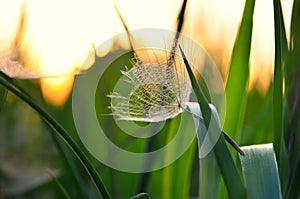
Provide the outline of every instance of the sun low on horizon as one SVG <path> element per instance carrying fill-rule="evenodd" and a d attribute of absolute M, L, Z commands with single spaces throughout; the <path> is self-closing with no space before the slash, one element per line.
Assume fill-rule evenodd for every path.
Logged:
<path fill-rule="evenodd" d="M 41 89 L 46 101 L 54 105 L 60 106 L 65 102 L 71 92 L 75 75 L 92 67 L 96 56 L 105 56 L 111 49 L 113 42 L 109 42 L 100 49 L 96 47 L 114 36 L 125 31 L 123 26 L 114 7 L 117 7 L 130 30 L 141 28 L 161 28 L 175 30 L 178 14 L 183 0 L 149 1 L 135 0 L 121 1 L 89 0 L 85 1 L 81 0 L 76 1 L 66 0 L 62 1 L 56 0 L 49 1 L 43 0 L 28 0 L 24 1 L 14 0 L 8 1 L 0 0 L 0 56 L 12 50 L 17 42 L 24 55 L 24 67 L 30 68 L 30 71 L 36 71 L 37 76 L 41 74 L 40 82 Z M 226 73 L 235 37 L 241 17 L 245 1 L 232 0 L 228 1 L 208 0 L 203 1 L 189 0 L 183 33 L 195 40 L 211 53 L 212 57 L 224 73 Z M 271 81 L 273 66 L 274 49 L 273 38 L 268 35 L 273 35 L 274 24 L 273 26 L 272 0 L 257 3 L 255 8 L 250 78 L 250 88 L 256 87 L 261 93 L 265 93 Z M 290 20 L 292 1 L 282 2 L 286 21 Z M 18 33 L 23 12 L 24 16 L 24 24 L 22 24 L 22 36 Z M 128 46 L 128 41 L 119 40 L 120 46 Z M 264 19 L 259 21 L 255 18 Z M 261 17 L 263 15 L 268 17 Z"/>

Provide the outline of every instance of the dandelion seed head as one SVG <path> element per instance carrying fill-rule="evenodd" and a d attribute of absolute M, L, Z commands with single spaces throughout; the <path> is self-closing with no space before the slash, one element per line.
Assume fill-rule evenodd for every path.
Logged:
<path fill-rule="evenodd" d="M 177 116 L 182 111 L 189 99 L 191 92 L 191 86 L 189 78 L 185 70 L 185 67 L 181 57 L 177 56 L 170 63 L 168 52 L 150 49 L 145 49 L 139 52 L 139 57 L 134 57 L 132 60 L 133 67 L 129 70 L 121 72 L 128 80 L 132 87 L 129 92 L 121 96 L 117 90 L 114 94 L 110 95 L 112 113 L 117 119 L 124 120 L 129 120 L 151 122 L 159 122 Z"/>

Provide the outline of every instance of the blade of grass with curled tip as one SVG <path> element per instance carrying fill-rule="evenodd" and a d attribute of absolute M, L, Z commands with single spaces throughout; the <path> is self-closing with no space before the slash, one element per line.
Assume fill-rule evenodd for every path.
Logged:
<path fill-rule="evenodd" d="M 226 103 L 226 117 L 224 125 L 224 131 L 228 133 L 235 139 L 238 137 L 239 128 L 241 121 L 243 118 L 243 113 L 245 108 L 246 92 L 247 87 L 248 83 L 249 73 L 249 61 L 251 44 L 252 32 L 253 16 L 254 10 L 255 0 L 246 0 L 243 14 L 239 29 L 235 42 L 231 57 L 230 67 L 226 87 L 226 94 L 227 98 Z"/>
<path fill-rule="evenodd" d="M 247 198 L 265 198 L 280 199 L 282 198 L 281 193 L 281 189 L 280 185 L 278 169 L 275 155 L 274 150 L 272 144 L 265 144 L 261 145 L 258 145 L 242 147 L 242 148 L 246 155 L 240 157 L 241 162 L 245 179 L 247 190 Z"/>
<path fill-rule="evenodd" d="M 199 157 L 199 187 L 198 194 L 199 194 L 198 198 L 206 198 L 213 199 L 218 198 L 220 185 L 221 174 L 218 166 L 217 163 L 215 155 L 213 151 L 210 151 L 206 156 L 200 159 Z M 200 150 L 201 146 L 201 141 L 205 139 L 206 133 L 206 128 L 203 122 L 199 122 L 199 118 L 194 116 L 195 117 L 193 117 L 196 129 L 198 142 L 198 150 Z M 198 103 L 194 102 L 189 102 L 188 107 L 189 111 L 195 115 L 199 116 L 203 116 L 198 105 Z"/>
<path fill-rule="evenodd" d="M 63 127 L 44 109 L 36 102 L 34 101 L 26 91 L 17 84 L 10 78 L 4 74 L 5 73 L 0 72 L 0 83 L 11 92 L 21 99 L 37 112 L 40 116 L 46 123 L 48 125 L 55 130 L 54 133 L 57 133 L 53 136 L 57 136 L 61 137 L 74 153 L 79 159 L 87 171 L 91 178 L 95 184 L 99 192 L 103 199 L 111 199 L 103 183 L 101 178 L 95 168 L 90 161 L 87 156 L 79 146 Z M 51 133 L 53 132 L 49 131 Z"/>
<path fill-rule="evenodd" d="M 221 172 L 223 176 L 229 197 L 233 199 L 237 199 L 244 198 L 245 194 L 245 189 L 243 181 L 237 167 L 229 150 L 226 144 L 223 136 L 220 136 L 218 140 L 213 149 Z M 203 115 L 204 123 L 207 130 L 211 121 L 221 132 L 221 130 L 214 116 L 212 118 L 212 111 L 210 108 L 207 100 L 192 71 L 191 67 L 182 50 L 180 46 L 179 46 L 185 65 L 191 81 L 192 87 L 196 95 L 201 111 Z M 209 136 L 214 132 L 207 132 Z"/>

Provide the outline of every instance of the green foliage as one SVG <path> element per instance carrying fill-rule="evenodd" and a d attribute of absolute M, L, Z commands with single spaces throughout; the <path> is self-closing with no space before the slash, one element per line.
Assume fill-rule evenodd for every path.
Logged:
<path fill-rule="evenodd" d="M 230 198 L 243 198 L 245 194 L 245 189 L 241 177 L 231 154 L 225 142 L 224 136 L 220 136 L 213 149 L 216 157 L 217 162 L 223 176 L 227 190 L 228 190 L 228 194 Z M 213 137 L 217 132 L 221 132 L 220 126 L 217 122 L 218 118 L 213 114 L 211 109 L 205 96 L 194 75 L 190 66 L 181 48 L 180 49 L 183 57 L 189 76 L 191 80 L 192 86 L 195 92 L 201 111 L 203 115 L 204 123 L 210 140 L 216 139 Z M 209 128 L 210 125 L 214 128 Z M 199 139 L 198 142 L 202 142 Z M 201 122 L 203 121 L 198 121 Z M 201 160 L 200 163 L 201 165 Z"/>
<path fill-rule="evenodd" d="M 275 155 L 272 144 L 266 144 L 262 145 L 247 146 L 242 148 L 246 155 L 240 157 L 244 175 L 246 185 L 247 189 L 247 198 L 268 198 L 281 199 L 281 191 L 278 170 Z"/>
<path fill-rule="evenodd" d="M 76 154 L 79 159 L 87 170 L 92 179 L 96 185 L 100 193 L 103 198 L 110 198 L 102 181 L 102 180 L 97 172 L 82 149 L 78 145 L 70 135 L 52 116 L 36 102 L 32 99 L 30 95 L 26 93 L 26 91 L 7 76 L 4 73 L 0 72 L 0 83 L 6 87 L 6 88 L 17 96 L 25 102 L 32 108 L 37 112 L 50 128 L 53 128 L 54 131 L 48 131 L 51 133 L 55 133 L 53 136 L 62 138 L 71 149 L 74 154 Z"/>
<path fill-rule="evenodd" d="M 227 112 L 224 126 L 224 131 L 229 133 L 233 138 L 241 137 L 239 134 L 242 121 L 244 118 L 244 111 L 246 104 L 247 95 L 246 90 L 248 85 L 249 73 L 249 61 L 251 45 L 252 38 L 252 34 L 253 16 L 254 10 L 255 0 L 246 0 L 245 6 L 242 19 L 231 56 L 231 60 L 229 72 L 227 81 L 226 86 L 226 93 L 227 97 L 226 112 Z"/>
<path fill-rule="evenodd" d="M 275 153 L 270 145 L 247 146 L 243 148 L 245 154 L 236 160 L 228 148 L 223 137 L 220 137 L 212 152 L 202 159 L 198 158 L 196 141 L 194 142 L 180 158 L 167 167 L 157 171 L 141 174 L 134 174 L 117 171 L 108 167 L 93 159 L 79 141 L 72 119 L 70 100 L 61 108 L 52 107 L 44 103 L 35 81 L 15 81 L 0 73 L 0 122 L 1 128 L 0 145 L 0 196 L 11 198 L 62 198 L 66 197 L 77 198 L 144 198 L 227 198 L 299 198 L 300 176 L 299 117 L 300 109 L 299 92 L 300 86 L 299 71 L 300 43 L 300 0 L 294 0 L 290 36 L 288 40 L 283 23 L 282 10 L 279 0 L 273 0 L 275 31 L 275 61 L 273 81 L 266 95 L 262 95 L 256 90 L 247 91 L 249 76 L 249 61 L 251 45 L 253 17 L 255 0 L 247 0 L 231 57 L 230 69 L 226 86 L 227 102 L 227 111 L 224 130 L 243 145 L 249 145 L 273 142 Z M 126 54 L 115 62 L 105 72 L 99 83 L 95 103 L 95 108 L 100 123 L 107 130 L 109 139 L 126 150 L 137 152 L 149 152 L 157 150 L 169 143 L 175 136 L 180 116 L 166 122 L 165 126 L 159 133 L 148 140 L 135 138 L 126 134 L 115 124 L 108 108 L 110 101 L 107 96 L 112 90 L 121 75 L 120 70 L 124 70 L 124 65 L 131 67 L 130 54 Z M 204 136 L 206 127 L 213 121 L 215 129 L 208 131 L 209 136 L 213 136 L 220 129 L 203 92 L 192 72 L 189 66 L 189 60 L 185 60 L 204 120 L 198 121 L 200 125 L 196 132 L 200 143 Z M 156 99 L 170 103 L 176 100 L 172 92 L 166 91 L 168 99 Z M 186 132 L 194 131 L 193 121 L 185 121 Z M 149 85 L 151 91 L 159 96 L 160 88 L 155 85 Z M 45 168 L 54 168 L 52 174 L 42 175 Z M 35 171 L 32 176 L 27 173 L 28 167 Z M 141 87 L 136 90 L 139 96 L 145 89 Z M 43 179 L 34 183 L 28 183 L 39 177 Z M 184 11 L 180 16 L 182 26 L 184 15 Z M 168 160 L 171 151 L 163 157 Z M 94 67 L 102 67 L 96 62 Z M 137 105 L 143 106 L 140 100 Z M 31 107 L 35 112 L 25 107 Z M 11 171 L 21 171 L 16 174 Z M 115 53 L 111 52 L 106 58 Z"/>

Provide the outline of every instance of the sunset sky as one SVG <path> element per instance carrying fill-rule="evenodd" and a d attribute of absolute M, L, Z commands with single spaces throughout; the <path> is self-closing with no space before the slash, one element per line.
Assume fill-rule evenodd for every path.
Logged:
<path fill-rule="evenodd" d="M 22 51 L 26 52 L 25 67 L 37 69 L 37 75 L 51 74 L 55 76 L 62 74 L 73 74 L 81 70 L 88 69 L 93 61 L 93 43 L 96 47 L 124 30 L 113 5 L 113 1 L 101 0 L 79 0 L 75 1 L 67 0 L 62 1 L 56 0 L 49 1 L 43 0 L 29 0 L 25 1 L 15 0 L 6 1 L 0 0 L 0 56 L 12 50 L 12 46 L 16 38 L 22 11 L 25 13 L 24 31 L 19 43 Z M 245 1 L 233 0 L 206 0 L 202 1 L 196 0 L 190 0 L 188 3 L 186 19 L 183 33 L 189 36 L 204 47 L 210 53 L 224 75 L 227 71 L 233 44 L 241 17 Z M 250 88 L 255 87 L 262 93 L 266 91 L 271 80 L 273 67 L 274 46 L 273 19 L 273 5 L 271 0 L 256 1 L 254 20 L 250 81 Z M 150 1 L 140 0 L 116 1 L 116 4 L 128 26 L 131 30 L 139 28 L 156 28 L 175 29 L 178 12 L 182 4 L 182 0 L 154 0 Z M 72 88 L 74 78 L 70 76 L 61 78 L 41 79 L 41 88 L 46 100 L 53 104 L 60 105 L 65 101 Z M 292 5 L 292 0 L 282 2 L 287 31 L 289 29 L 290 18 Z M 97 56 L 103 56 L 108 53 L 111 47 L 112 41 L 105 48 L 97 49 Z M 127 41 L 118 40 L 123 46 L 127 46 Z M 89 63 L 83 63 L 87 58 L 91 59 Z M 60 93 L 60 97 L 55 93 Z"/>

